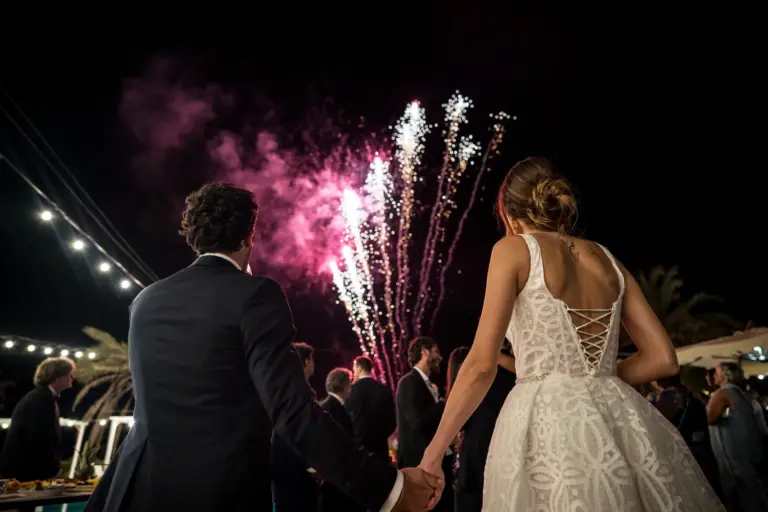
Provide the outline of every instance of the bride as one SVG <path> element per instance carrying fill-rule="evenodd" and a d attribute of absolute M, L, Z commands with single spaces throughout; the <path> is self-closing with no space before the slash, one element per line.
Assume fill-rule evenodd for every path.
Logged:
<path fill-rule="evenodd" d="M 601 245 L 567 235 L 576 217 L 576 203 L 567 182 L 555 175 L 548 160 L 530 157 L 516 164 L 506 177 L 498 196 L 498 211 L 508 234 L 494 246 L 489 266 L 484 304 L 474 343 L 458 375 L 434 439 L 425 451 L 420 468 L 441 476 L 441 462 L 446 449 L 483 398 L 494 378 L 499 350 L 505 336 L 511 341 L 516 359 L 517 384 L 508 397 L 496 423 L 486 465 L 482 510 L 492 512 L 519 511 L 706 511 L 724 510 L 677 430 L 631 386 L 678 373 L 678 362 L 669 338 L 631 274 Z M 616 363 L 621 321 L 638 349 L 635 355 Z"/>

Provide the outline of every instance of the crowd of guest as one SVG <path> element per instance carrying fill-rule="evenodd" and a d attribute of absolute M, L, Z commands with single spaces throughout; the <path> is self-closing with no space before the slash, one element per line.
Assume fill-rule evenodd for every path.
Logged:
<path fill-rule="evenodd" d="M 766 400 L 749 387 L 741 367 L 737 363 L 723 362 L 707 373 L 708 391 L 693 394 L 682 382 L 679 375 L 653 382 L 653 392 L 648 396 L 662 415 L 676 427 L 712 486 L 730 511 L 768 510 L 768 432 Z M 445 401 L 439 390 L 442 355 L 438 345 L 432 338 L 418 337 L 410 343 L 407 355 L 412 370 L 400 379 L 394 397 L 390 387 L 375 378 L 373 361 L 367 356 L 356 357 L 351 368 L 334 368 L 325 377 L 325 397 L 319 405 L 352 437 L 373 454 L 402 468 L 418 465 L 439 424 Z M 71 387 L 75 365 L 68 358 L 48 358 L 39 365 L 34 376 L 35 389 L 25 396 L 16 407 L 0 458 L 0 474 L 22 480 L 35 480 L 56 477 L 60 470 L 60 442 L 58 395 Z M 497 416 L 515 383 L 515 365 L 510 346 L 506 341 L 501 350 L 498 370 L 490 390 L 444 457 L 443 465 L 446 487 L 436 511 L 477 512 L 481 511 L 484 467 Z M 273 497 L 276 511 L 357 512 L 361 508 L 340 489 L 327 482 L 278 436 L 273 435 L 271 450 Z M 444 390 L 446 399 L 469 351 L 468 347 L 458 347 L 449 356 Z M 305 343 L 294 343 L 294 348 L 303 364 L 305 378 L 309 380 L 315 373 L 314 348 Z M 396 457 L 392 458 L 390 446 L 395 447 Z"/>
<path fill-rule="evenodd" d="M 445 398 L 441 397 L 438 382 L 444 382 L 447 396 L 468 351 L 466 346 L 453 351 L 449 359 L 447 380 L 441 380 L 442 353 L 434 339 L 419 336 L 411 342 L 408 349 L 408 362 L 412 370 L 400 379 L 394 397 L 390 387 L 375 379 L 373 361 L 367 356 L 356 357 L 351 368 L 334 368 L 325 377 L 326 398 L 320 402 L 321 407 L 333 417 L 339 425 L 369 451 L 401 468 L 417 466 L 437 428 L 444 409 Z M 442 464 L 447 486 L 435 511 L 480 512 L 482 505 L 483 470 L 496 419 L 507 396 L 515 384 L 514 361 L 509 344 L 505 344 L 502 350 L 498 372 L 491 389 L 445 457 Z M 277 512 L 312 511 L 331 512 L 361 511 L 360 507 L 310 468 L 277 436 L 273 436 L 272 454 L 273 495 Z M 306 379 L 312 378 L 315 370 L 314 349 L 305 343 L 295 343 L 294 347 L 302 361 Z M 396 446 L 396 457 L 390 456 L 390 445 Z"/>
<path fill-rule="evenodd" d="M 727 509 L 731 511 L 768 511 L 768 430 L 764 398 L 760 397 L 749 387 L 740 364 L 724 361 L 707 373 L 708 393 L 695 394 L 682 384 L 679 375 L 652 383 L 656 391 L 649 396 L 659 411 L 674 425 L 685 440 L 713 488 L 717 492 Z"/>

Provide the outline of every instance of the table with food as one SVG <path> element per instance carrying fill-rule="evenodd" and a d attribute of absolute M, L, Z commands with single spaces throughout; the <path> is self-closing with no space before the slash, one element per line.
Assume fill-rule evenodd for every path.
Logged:
<path fill-rule="evenodd" d="M 0 480 L 0 510 L 6 510 L 24 507 L 42 506 L 87 501 L 98 483 L 98 479 L 83 481 L 68 479 L 41 480 L 26 482 L 21 482 L 13 480 Z"/>

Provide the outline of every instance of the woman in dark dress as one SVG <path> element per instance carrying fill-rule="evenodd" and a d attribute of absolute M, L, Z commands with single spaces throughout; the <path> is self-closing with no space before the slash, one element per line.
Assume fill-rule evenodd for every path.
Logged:
<path fill-rule="evenodd" d="M 486 396 L 465 425 L 461 437 L 460 449 L 455 477 L 455 512 L 480 512 L 482 508 L 482 500 L 484 480 L 484 470 L 490 444 L 497 417 L 509 393 L 515 385 L 514 361 L 509 343 L 505 340 L 501 352 L 497 374 Z M 453 351 L 449 362 L 447 397 L 460 367 L 468 352 L 467 347 L 461 347 Z M 454 354 L 456 361 L 453 366 Z"/>

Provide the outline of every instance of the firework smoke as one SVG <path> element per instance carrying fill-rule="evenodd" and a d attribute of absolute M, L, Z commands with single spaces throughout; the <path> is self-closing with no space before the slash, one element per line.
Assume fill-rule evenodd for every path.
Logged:
<path fill-rule="evenodd" d="M 254 272 L 275 276 L 286 286 L 303 288 L 309 283 L 324 285 L 330 281 L 329 260 L 339 256 L 346 227 L 339 211 L 346 190 L 360 188 L 375 152 L 367 143 L 352 143 L 332 115 L 318 115 L 318 121 L 297 134 L 270 125 L 269 114 L 244 115 L 237 97 L 218 86 L 206 84 L 195 86 L 181 80 L 177 62 L 167 59 L 155 59 L 145 75 L 125 81 L 120 110 L 121 121 L 135 137 L 139 152 L 134 161 L 137 180 L 151 186 L 154 194 L 163 189 L 172 191 L 169 202 L 173 208 L 173 223 L 177 222 L 184 194 L 210 179 L 229 181 L 253 191 L 260 207 L 257 238 L 251 264 Z M 237 130 L 218 127 L 238 124 Z"/>

